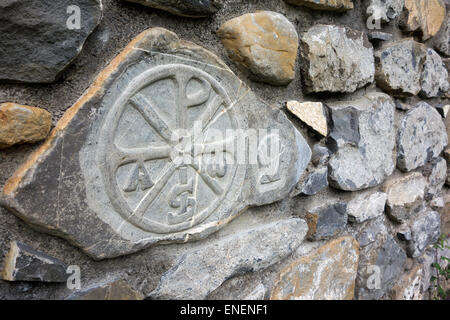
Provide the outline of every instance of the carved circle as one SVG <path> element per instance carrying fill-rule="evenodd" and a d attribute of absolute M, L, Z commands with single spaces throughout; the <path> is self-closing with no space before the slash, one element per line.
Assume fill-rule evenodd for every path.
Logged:
<path fill-rule="evenodd" d="M 168 142 L 167 135 L 186 123 L 184 117 L 194 108 L 203 108 L 200 116 L 204 121 L 206 133 L 219 115 L 228 117 L 231 129 L 238 129 L 238 122 L 232 108 L 228 108 L 232 102 L 218 81 L 202 70 L 182 64 L 171 64 L 156 67 L 142 73 L 132 80 L 111 108 L 105 118 L 100 133 L 98 148 L 103 184 L 106 192 L 115 210 L 127 221 L 144 231 L 162 234 L 179 232 L 193 227 L 201 223 L 222 206 L 226 205 L 226 195 L 241 185 L 245 175 L 237 173 L 238 165 L 227 166 L 228 171 L 218 170 L 213 174 L 204 168 L 194 165 L 189 166 L 176 164 L 173 158 L 175 145 Z M 116 145 L 115 138 L 118 133 L 119 123 L 124 113 L 131 106 L 140 111 L 142 116 L 158 133 L 166 145 L 159 144 L 155 147 L 151 143 L 147 146 L 138 148 L 126 148 Z M 119 185 L 117 175 L 118 169 L 126 164 L 132 164 L 133 170 L 145 163 L 151 163 L 156 156 L 167 162 L 152 180 L 141 179 L 140 184 L 145 183 L 146 191 L 134 209 L 125 197 L 123 186 Z M 146 97 L 145 88 L 165 80 L 173 81 L 176 110 L 171 113 L 177 118 L 175 128 L 160 117 L 150 101 L 151 97 Z M 178 177 L 184 187 L 189 188 L 188 183 L 195 178 L 197 190 L 206 190 L 198 188 L 198 183 L 211 189 L 208 193 L 213 195 L 211 201 L 197 209 L 194 204 L 206 196 L 200 192 L 182 193 L 179 197 L 169 198 L 171 193 L 167 186 Z M 178 216 L 172 212 L 162 212 L 167 219 L 153 220 L 150 207 L 163 208 L 167 203 L 175 209 L 188 206 L 189 210 Z M 188 85 L 194 78 L 202 88 L 194 92 Z M 177 190 L 182 188 L 176 184 L 172 189 Z M 191 126 L 186 128 L 186 130 L 192 130 Z M 209 96 L 206 90 L 210 90 Z M 185 153 L 190 154 L 188 149 Z"/>

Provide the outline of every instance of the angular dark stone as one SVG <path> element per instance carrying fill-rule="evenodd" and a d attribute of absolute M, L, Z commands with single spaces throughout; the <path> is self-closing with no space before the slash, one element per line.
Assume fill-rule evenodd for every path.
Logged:
<path fill-rule="evenodd" d="M 63 262 L 44 253 L 40 252 L 22 242 L 12 241 L 10 250 L 5 259 L 5 264 L 2 275 L 4 280 L 11 281 L 28 281 L 51 282 L 66 282 L 68 275 L 66 272 L 67 267 Z"/>
<path fill-rule="evenodd" d="M 347 224 L 348 217 L 347 212 L 347 204 L 343 202 L 338 202 L 336 203 L 328 204 L 310 209 L 307 214 L 306 217 L 309 229 L 308 232 L 308 238 L 312 240 L 317 240 L 328 239 L 336 235 L 341 231 L 342 231 Z"/>
<path fill-rule="evenodd" d="M 396 283 L 403 273 L 407 258 L 406 253 L 389 234 L 382 242 L 378 241 L 372 243 L 368 246 L 364 247 L 360 255 L 361 259 L 359 263 L 357 279 L 357 286 L 356 295 L 359 300 L 376 300 L 382 298 Z"/>
<path fill-rule="evenodd" d="M 307 178 L 304 184 L 302 189 L 302 193 L 306 195 L 312 195 L 316 194 L 328 186 L 328 168 L 326 167 L 319 167 L 321 168 L 314 169 Z"/>
<path fill-rule="evenodd" d="M 100 285 L 90 289 L 80 292 L 75 293 L 68 298 L 68 300 L 133 300 L 143 300 L 144 296 L 139 292 L 135 290 L 130 286 L 126 280 L 118 280 L 104 285 Z"/>
<path fill-rule="evenodd" d="M 102 15 L 102 5 L 100 0 L 2 0 L 0 4 L 0 81 L 7 81 L 33 83 L 49 83 L 55 81 L 60 73 L 65 69 L 80 52 L 86 39 L 100 22 Z M 79 12 L 79 26 L 76 22 L 76 16 Z"/>
<path fill-rule="evenodd" d="M 163 10 L 167 11 L 175 15 L 188 17 L 195 18 L 207 17 L 212 15 L 218 11 L 222 6 L 224 0 L 157 0 L 127 0 L 125 1 L 141 4 L 146 6 Z"/>

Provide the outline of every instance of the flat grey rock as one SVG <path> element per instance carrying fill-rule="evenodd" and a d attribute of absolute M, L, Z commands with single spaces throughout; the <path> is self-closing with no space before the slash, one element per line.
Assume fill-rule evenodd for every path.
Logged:
<path fill-rule="evenodd" d="M 427 185 L 425 191 L 425 196 L 426 200 L 431 200 L 441 192 L 447 178 L 447 163 L 445 159 L 439 157 L 425 166 L 423 174 L 427 177 Z"/>
<path fill-rule="evenodd" d="M 301 37 L 300 45 L 302 80 L 305 85 L 306 92 L 352 92 L 374 81 L 375 68 L 374 64 L 373 47 L 369 41 L 366 34 L 356 30 L 330 25 L 325 25 L 319 24 L 312 27 Z"/>
<path fill-rule="evenodd" d="M 31 83 L 49 83 L 55 81 L 60 73 L 65 69 L 80 52 L 86 39 L 100 22 L 102 15 L 102 4 L 100 0 L 2 0 L 0 4 L 0 56 L 0 81 L 7 81 Z M 78 25 L 76 18 L 78 12 L 80 18 Z"/>
<path fill-rule="evenodd" d="M 329 103 L 332 124 L 330 133 L 327 143 L 334 152 L 329 161 L 329 179 L 330 185 L 341 190 L 352 191 L 360 190 L 379 185 L 387 176 L 391 175 L 395 167 L 394 155 L 395 143 L 395 129 L 394 122 L 395 104 L 391 97 L 382 93 L 369 93 L 364 97 L 354 101 Z"/>
<path fill-rule="evenodd" d="M 175 15 L 189 17 L 194 18 L 198 18 L 207 17 L 212 15 L 218 11 L 222 6 L 224 0 L 127 0 L 125 1 L 141 4 L 150 7 L 167 11 Z"/>
<path fill-rule="evenodd" d="M 357 286 L 356 295 L 359 300 L 377 300 L 383 297 L 397 282 L 403 273 L 407 257 L 405 252 L 390 235 L 386 235 L 384 240 L 374 242 L 361 250 L 357 277 L 356 278 Z"/>
<path fill-rule="evenodd" d="M 14 175 L 6 184 L 1 195 L 3 206 L 33 226 L 66 239 L 96 259 L 109 258 L 131 253 L 158 243 L 186 242 L 205 238 L 224 226 L 248 207 L 268 204 L 286 198 L 299 181 L 311 158 L 311 149 L 283 112 L 264 103 L 212 53 L 192 43 L 181 40 L 173 33 L 161 28 L 154 28 L 143 32 L 127 46 L 98 77 L 92 86 L 64 116 L 48 139 Z"/>
<path fill-rule="evenodd" d="M 425 164 L 434 158 L 438 157 L 448 143 L 448 139 L 444 122 L 436 109 L 424 102 L 421 102 L 408 112 L 402 120 L 398 131 L 397 144 L 397 167 L 403 171 L 411 171 Z"/>
<path fill-rule="evenodd" d="M 31 247 L 23 243 L 12 240 L 10 250 L 5 258 L 2 276 L 3 280 L 12 281 L 26 281 L 49 282 L 66 282 L 68 277 L 67 270 L 67 265 L 61 261 L 42 252 L 38 251 Z"/>
<path fill-rule="evenodd" d="M 352 199 L 348 204 L 348 208 L 349 221 L 356 223 L 361 223 L 367 220 L 373 219 L 383 214 L 384 212 L 387 197 L 386 193 L 380 192 L 363 192 Z"/>
<path fill-rule="evenodd" d="M 427 209 L 425 209 L 420 215 L 412 224 L 410 229 L 411 231 L 411 239 L 408 243 L 407 250 L 408 256 L 415 258 L 420 256 L 429 245 L 434 244 L 438 241 L 441 233 L 441 218 L 438 212 Z"/>
<path fill-rule="evenodd" d="M 255 272 L 266 268 L 281 260 L 294 251 L 301 243 L 305 237 L 308 228 L 304 220 L 295 218 L 275 222 L 223 238 L 216 242 L 208 244 L 202 248 L 186 252 L 173 267 L 162 276 L 157 287 L 149 296 L 154 299 L 203 299 L 211 292 L 217 288 L 227 279 L 248 272 Z"/>

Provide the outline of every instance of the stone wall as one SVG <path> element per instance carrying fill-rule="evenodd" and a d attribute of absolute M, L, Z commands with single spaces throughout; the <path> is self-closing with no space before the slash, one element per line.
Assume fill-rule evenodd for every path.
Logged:
<path fill-rule="evenodd" d="M 0 264 L 3 268 L 0 284 L 0 299 L 430 299 L 434 293 L 430 282 L 436 257 L 450 255 L 432 248 L 441 236 L 449 237 L 450 208 L 448 133 L 450 129 L 448 68 L 450 60 L 448 0 L 210 0 L 206 1 L 114 0 L 7 1 L 0 3 L 0 180 Z M 203 163 L 206 154 L 225 156 L 225 164 Z"/>

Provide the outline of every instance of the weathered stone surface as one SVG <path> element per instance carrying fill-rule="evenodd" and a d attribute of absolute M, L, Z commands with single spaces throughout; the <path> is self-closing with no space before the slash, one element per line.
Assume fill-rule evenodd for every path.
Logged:
<path fill-rule="evenodd" d="M 312 162 L 315 166 L 326 165 L 328 162 L 330 157 L 330 153 L 329 149 L 319 144 L 317 144 L 313 146 L 311 163 Z"/>
<path fill-rule="evenodd" d="M 322 10 L 332 11 L 336 11 L 340 12 L 350 10 L 354 8 L 353 0 L 284 0 L 289 4 L 308 7 L 313 9 Z"/>
<path fill-rule="evenodd" d="M 434 37 L 434 48 L 439 52 L 447 56 L 450 56 L 450 17 L 449 15 L 444 23 L 444 24 L 441 28 L 440 32 Z"/>
<path fill-rule="evenodd" d="M 288 19 L 279 13 L 268 11 L 259 11 L 257 12 L 248 14 L 229 20 L 220 27 L 217 33 L 226 49 L 229 56 L 240 68 L 249 72 L 254 80 L 276 85 L 285 85 L 292 81 L 295 77 L 295 64 L 298 48 L 298 35 L 296 29 Z"/>
<path fill-rule="evenodd" d="M 384 189 L 387 194 L 387 201 L 386 205 L 387 215 L 395 221 L 401 223 L 405 221 L 410 217 L 411 213 L 420 208 L 423 202 L 425 194 L 425 188 L 427 184 L 426 179 L 419 173 L 415 172 L 403 177 L 391 179 L 385 183 Z"/>
<path fill-rule="evenodd" d="M 400 22 L 400 26 L 407 32 L 415 32 L 419 33 L 424 41 L 436 35 L 440 29 L 446 17 L 446 8 L 444 2 L 441 0 L 405 0 L 405 5 Z"/>
<path fill-rule="evenodd" d="M 367 12 L 369 14 L 376 20 L 380 20 L 381 22 L 386 23 L 397 18 L 402 12 L 405 4 L 405 0 L 370 0 Z"/>
<path fill-rule="evenodd" d="M 6 148 L 16 144 L 37 142 L 44 139 L 50 131 L 51 127 L 51 114 L 45 110 L 40 108 L 21 105 L 13 103 L 4 103 L 0 105 L 0 149 Z"/>
<path fill-rule="evenodd" d="M 411 171 L 435 158 L 439 156 L 443 149 L 447 146 L 448 140 L 445 126 L 439 113 L 432 107 L 426 103 L 422 102 L 417 105 L 405 115 L 401 122 L 398 132 L 397 143 L 397 167 L 403 171 Z"/>
<path fill-rule="evenodd" d="M 359 247 L 357 242 L 351 237 L 344 237 L 331 241 L 310 254 L 302 257 L 292 263 L 281 272 L 277 283 L 271 295 L 271 300 L 352 300 L 354 295 L 355 281 L 359 256 Z"/>
<path fill-rule="evenodd" d="M 0 81 L 8 81 L 34 83 L 52 83 L 80 52 L 86 39 L 99 23 L 102 16 L 102 5 L 100 0 L 63 0 L 59 1 L 49 0 L 22 0 L 12 1 L 8 0 L 0 2 L 0 40 L 0 53 Z M 76 22 L 76 13 L 80 14 L 79 26 Z"/>
<path fill-rule="evenodd" d="M 360 251 L 360 259 L 356 281 L 357 286 L 356 295 L 359 300 L 377 300 L 383 297 L 396 283 L 403 273 L 407 257 L 404 251 L 390 235 L 386 235 L 384 240 L 380 241 L 376 241 L 365 247 Z"/>
<path fill-rule="evenodd" d="M 149 296 L 155 299 L 203 299 L 211 292 L 217 288 L 226 280 L 242 273 L 262 270 L 281 260 L 296 249 L 302 243 L 307 231 L 307 226 L 304 220 L 296 218 L 291 219 L 275 222 L 223 238 L 217 242 L 208 244 L 202 248 L 193 250 L 183 255 L 175 265 L 162 276 L 157 287 Z"/>
<path fill-rule="evenodd" d="M 411 110 L 414 106 L 410 104 L 400 100 L 395 100 L 396 107 L 398 110 L 407 111 Z"/>
<path fill-rule="evenodd" d="M 343 230 L 347 223 L 348 218 L 347 211 L 347 204 L 343 202 L 338 202 L 334 203 L 326 204 L 309 209 L 306 215 L 306 219 L 308 224 L 308 238 L 312 240 L 319 240 L 328 239 L 336 235 Z"/>
<path fill-rule="evenodd" d="M 245 296 L 245 299 L 243 300 L 264 300 L 266 292 L 266 289 L 264 285 L 262 284 L 258 284 L 255 288 L 249 295 Z"/>
<path fill-rule="evenodd" d="M 288 101 L 286 105 L 288 110 L 296 116 L 303 122 L 311 128 L 316 132 L 323 136 L 328 136 L 328 128 L 326 111 L 326 107 L 323 103 L 319 102 L 305 102 L 301 103 L 297 101 Z"/>
<path fill-rule="evenodd" d="M 368 37 L 371 42 L 388 41 L 392 39 L 392 34 L 378 31 L 373 31 L 368 33 Z"/>
<path fill-rule="evenodd" d="M 62 262 L 44 253 L 40 252 L 25 244 L 17 241 L 12 241 L 10 249 L 5 259 L 2 275 L 3 280 L 12 281 L 28 281 L 51 282 L 66 282 L 68 276 L 66 272 L 67 266 Z"/>
<path fill-rule="evenodd" d="M 360 247 L 364 247 L 373 243 L 379 239 L 379 238 L 384 237 L 387 235 L 387 229 L 384 223 L 379 221 L 379 219 L 374 219 L 370 221 L 367 224 L 360 232 L 357 236 L 357 240 L 360 246 Z"/>
<path fill-rule="evenodd" d="M 316 194 L 325 188 L 328 187 L 328 168 L 324 166 L 322 167 L 316 168 L 309 174 L 304 183 L 301 189 L 301 193 L 307 195 L 312 195 Z"/>
<path fill-rule="evenodd" d="M 426 58 L 424 63 L 420 81 L 421 85 L 421 89 L 420 94 L 425 97 L 428 98 L 436 97 L 445 94 L 449 88 L 448 77 L 449 76 L 446 67 L 445 67 L 441 58 L 433 49 L 428 48 L 426 52 Z"/>
<path fill-rule="evenodd" d="M 417 95 L 421 89 L 421 80 L 423 65 L 426 58 L 426 47 L 411 38 L 389 43 L 384 46 L 375 52 L 375 59 L 376 69 L 375 78 L 378 86 L 384 90 L 397 96 Z"/>
<path fill-rule="evenodd" d="M 113 282 L 90 289 L 83 292 L 76 293 L 69 297 L 70 300 L 133 300 L 143 300 L 144 296 L 139 292 L 135 290 L 130 286 L 126 280 L 118 280 Z"/>
<path fill-rule="evenodd" d="M 391 290 L 389 295 L 391 299 L 396 300 L 423 300 L 425 291 L 423 286 L 424 278 L 424 271 L 422 267 L 418 265 L 419 266 L 414 267 L 410 272 L 403 276 L 400 280 Z"/>
<path fill-rule="evenodd" d="M 100 259 L 128 254 L 157 243 L 184 242 L 204 238 L 223 227 L 246 208 L 275 202 L 288 196 L 300 179 L 310 160 L 311 150 L 304 139 L 282 111 L 269 106 L 255 96 L 215 55 L 192 43 L 180 40 L 174 33 L 155 27 L 144 32 L 131 42 L 103 71 L 87 91 L 65 114 L 47 140 L 7 182 L 1 195 L 1 204 L 33 226 L 65 238 L 96 259 Z M 210 156 L 214 154 L 225 161 L 217 162 Z M 243 144 L 247 135 L 252 143 Z"/>
<path fill-rule="evenodd" d="M 441 228 L 441 222 L 440 215 L 438 212 L 425 209 L 420 215 L 412 224 L 410 229 L 411 231 L 411 239 L 408 243 L 407 250 L 408 256 L 415 258 L 421 255 L 428 246 L 437 242 L 441 233 L 440 226 Z"/>
<path fill-rule="evenodd" d="M 358 195 L 349 202 L 347 209 L 349 217 L 349 221 L 352 222 L 361 223 L 367 220 L 376 218 L 384 213 L 385 206 L 387 198 L 386 193 L 380 192 L 365 192 Z"/>
<path fill-rule="evenodd" d="M 352 92 L 374 81 L 375 70 L 373 52 L 373 47 L 364 33 L 356 30 L 330 25 L 324 25 L 320 24 L 312 27 L 302 36 L 300 44 L 302 78 L 306 92 Z"/>
<path fill-rule="evenodd" d="M 424 169 L 424 174 L 427 178 L 427 184 L 425 192 L 425 197 L 427 200 L 431 200 L 440 193 L 446 181 L 447 175 L 447 163 L 445 159 L 440 157 L 428 164 Z"/>
<path fill-rule="evenodd" d="M 187 1 L 183 0 L 127 0 L 125 1 L 141 4 L 150 7 L 167 11 L 175 15 L 189 17 L 194 18 L 198 18 L 207 17 L 212 15 L 217 12 L 221 8 L 223 4 L 223 0 L 191 0 Z"/>
<path fill-rule="evenodd" d="M 332 125 L 329 136 L 328 143 L 335 152 L 331 157 L 329 163 L 329 177 L 330 185 L 338 189 L 351 191 L 360 190 L 378 185 L 393 172 L 395 165 L 394 159 L 395 137 L 394 117 L 395 107 L 393 100 L 387 95 L 380 93 L 371 93 L 355 101 L 341 102 L 329 104 Z"/>

